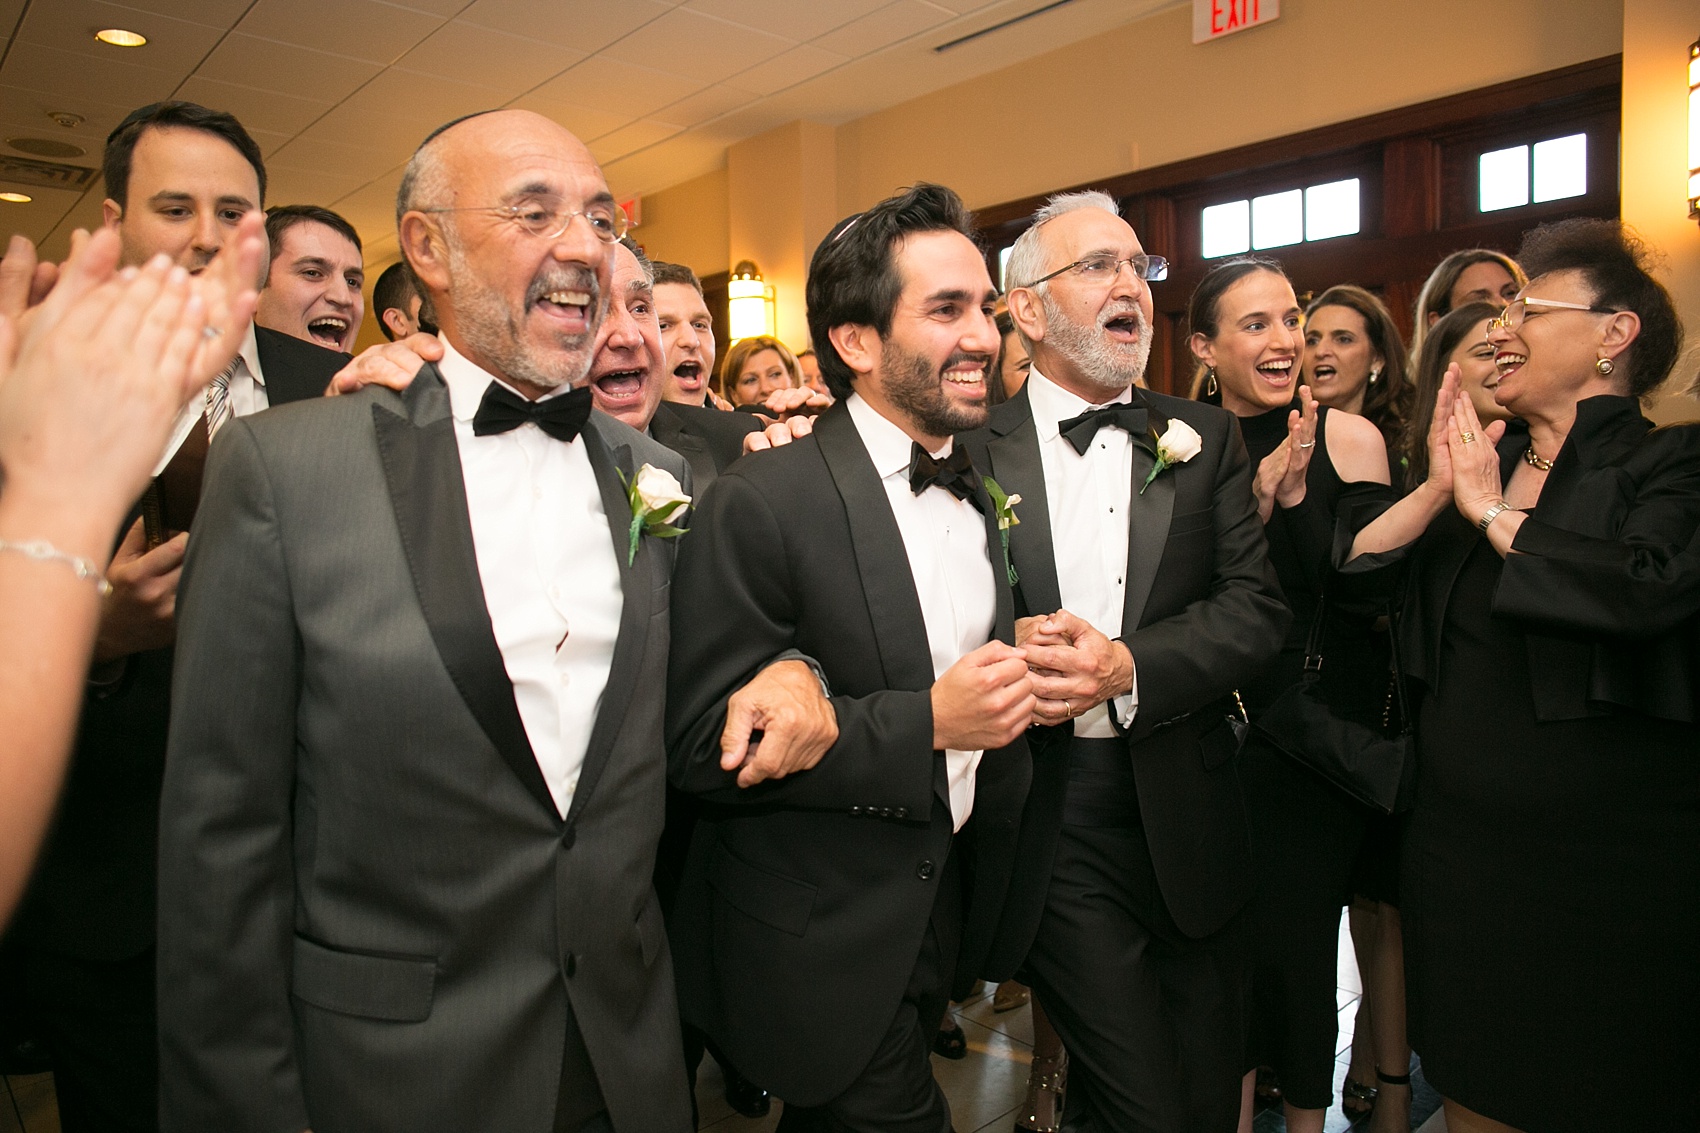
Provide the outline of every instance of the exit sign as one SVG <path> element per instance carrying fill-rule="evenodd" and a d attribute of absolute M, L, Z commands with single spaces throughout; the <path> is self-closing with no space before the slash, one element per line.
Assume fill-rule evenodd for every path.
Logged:
<path fill-rule="evenodd" d="M 1280 16 L 1280 0 L 1193 0 L 1193 42 L 1197 44 L 1209 41 L 1262 24 L 1271 22 Z"/>

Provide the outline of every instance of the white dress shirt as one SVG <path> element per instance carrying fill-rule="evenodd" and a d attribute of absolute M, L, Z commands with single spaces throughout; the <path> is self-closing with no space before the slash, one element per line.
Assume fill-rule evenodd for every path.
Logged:
<path fill-rule="evenodd" d="M 250 321 L 244 342 L 238 353 L 229 385 L 228 402 L 232 418 L 259 412 L 270 406 L 264 376 L 260 365 L 254 326 Z M 204 393 L 189 401 L 180 412 L 163 455 L 154 469 L 153 475 L 158 477 L 176 453 L 191 428 L 202 420 L 207 408 L 207 399 Z"/>
<path fill-rule="evenodd" d="M 924 619 L 935 680 L 964 655 L 992 640 L 996 617 L 996 579 L 988 552 L 984 517 L 972 504 L 933 484 L 917 496 L 908 480 L 913 439 L 857 395 L 851 395 L 846 405 L 883 485 L 901 536 Z M 976 773 L 984 751 L 945 750 L 946 768 L 954 829 L 960 830 L 973 809 Z M 951 453 L 953 443 L 949 440 L 932 456 L 941 459 Z"/>
<path fill-rule="evenodd" d="M 1027 385 L 1045 482 L 1059 590 L 1063 607 L 1112 639 L 1122 636 L 1132 488 L 1132 442 L 1128 432 L 1117 426 L 1100 427 L 1084 456 L 1060 432 L 1058 424 L 1101 405 L 1131 402 L 1132 386 L 1111 400 L 1094 406 L 1031 369 Z M 1124 728 L 1130 723 L 1138 707 L 1136 671 L 1132 692 L 1090 709 L 1074 720 L 1074 735 L 1084 738 L 1113 738 L 1117 733 L 1108 713 L 1113 705 Z"/>
<path fill-rule="evenodd" d="M 562 444 L 528 422 L 508 432 L 480 437 L 473 432 L 473 418 L 492 377 L 445 342 L 445 358 L 437 365 L 447 383 L 479 575 L 495 635 L 532 750 L 560 815 L 566 815 L 576 788 L 601 697 L 607 685 L 623 607 L 621 574 L 600 492 L 583 440 Z"/>

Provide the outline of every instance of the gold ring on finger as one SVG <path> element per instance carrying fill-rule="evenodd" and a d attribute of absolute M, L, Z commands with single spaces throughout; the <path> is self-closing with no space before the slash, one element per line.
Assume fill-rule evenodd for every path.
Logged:
<path fill-rule="evenodd" d="M 1473 443 L 1476 438 L 1473 431 L 1462 431 L 1460 434 L 1461 441 L 1466 444 Z"/>

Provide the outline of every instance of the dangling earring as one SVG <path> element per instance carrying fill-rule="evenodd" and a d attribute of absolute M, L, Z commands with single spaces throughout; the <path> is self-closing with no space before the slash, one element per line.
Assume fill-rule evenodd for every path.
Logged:
<path fill-rule="evenodd" d="M 1595 369 L 1603 376 L 1608 376 L 1614 372 L 1615 366 L 1612 360 L 1607 357 L 1602 357 L 1596 361 Z"/>
<path fill-rule="evenodd" d="M 1207 378 L 1205 391 L 1208 396 L 1217 396 L 1219 388 L 1214 368 L 1212 366 L 1207 372 Z"/>
<path fill-rule="evenodd" d="M 1374 385 L 1378 380 L 1381 372 L 1379 368 L 1372 368 L 1369 373 L 1368 382 L 1369 385 Z"/>

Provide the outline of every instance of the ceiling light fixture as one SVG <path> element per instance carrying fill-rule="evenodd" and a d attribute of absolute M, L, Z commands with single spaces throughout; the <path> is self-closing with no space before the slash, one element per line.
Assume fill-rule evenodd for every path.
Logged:
<path fill-rule="evenodd" d="M 1688 84 L 1688 161 L 1689 171 L 1687 191 L 1690 218 L 1700 222 L 1700 39 L 1689 47 Z"/>
<path fill-rule="evenodd" d="M 1052 2 L 1020 15 L 1015 16 L 982 29 L 957 38 L 932 48 L 934 53 L 942 53 L 1072 3 L 1075 0 L 1054 0 Z"/>
<path fill-rule="evenodd" d="M 114 46 L 128 48 L 144 46 L 148 41 L 144 35 L 130 30 L 115 28 L 110 28 L 97 31 L 94 37 L 99 41 Z"/>
<path fill-rule="evenodd" d="M 8 191 L 4 192 L 0 192 L 0 201 L 19 204 L 30 203 L 33 199 L 30 195 L 19 192 Z"/>

